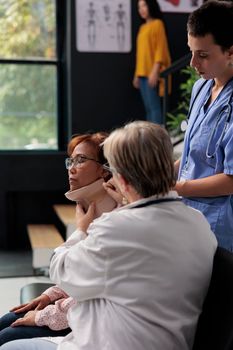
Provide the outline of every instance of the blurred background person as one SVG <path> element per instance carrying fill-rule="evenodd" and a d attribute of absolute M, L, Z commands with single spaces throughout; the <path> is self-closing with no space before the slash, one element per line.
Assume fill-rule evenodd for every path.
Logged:
<path fill-rule="evenodd" d="M 136 60 L 136 66 L 133 84 L 135 88 L 139 88 L 146 112 L 146 119 L 149 121 L 160 124 L 164 123 L 162 115 L 161 100 L 160 96 L 163 96 L 164 92 L 164 84 L 163 79 L 160 79 L 160 72 L 168 68 L 171 62 L 167 38 L 164 23 L 162 19 L 162 14 L 159 5 L 156 0 L 138 0 L 138 11 L 140 16 L 144 22 L 140 27 L 137 37 Z"/>

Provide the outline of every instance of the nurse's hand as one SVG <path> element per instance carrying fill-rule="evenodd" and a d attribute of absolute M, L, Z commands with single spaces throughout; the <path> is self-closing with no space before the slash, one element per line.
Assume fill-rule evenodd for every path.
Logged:
<path fill-rule="evenodd" d="M 181 196 L 185 195 L 184 194 L 183 187 L 185 183 L 185 181 L 177 181 L 174 187 L 173 186 L 173 190 L 177 191 L 177 193 Z"/>
<path fill-rule="evenodd" d="M 77 229 L 82 230 L 80 231 L 86 232 L 90 224 L 95 218 L 96 217 L 95 212 L 95 204 L 93 203 L 90 204 L 88 209 L 86 213 L 84 211 L 81 205 L 77 203 L 76 208 L 76 223 Z"/>

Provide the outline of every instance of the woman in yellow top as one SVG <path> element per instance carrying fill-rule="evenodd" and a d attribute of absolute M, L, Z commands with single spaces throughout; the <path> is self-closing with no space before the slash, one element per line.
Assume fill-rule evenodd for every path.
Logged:
<path fill-rule="evenodd" d="M 140 26 L 140 27 L 137 37 L 136 68 L 133 82 L 134 88 L 139 88 L 146 111 L 146 119 L 159 124 L 163 124 L 160 96 L 163 96 L 164 90 L 164 82 L 159 78 L 160 72 L 168 67 L 171 61 L 164 24 L 162 20 L 162 14 L 159 6 L 156 0 L 138 0 L 138 10 L 140 17 L 146 22 Z"/>

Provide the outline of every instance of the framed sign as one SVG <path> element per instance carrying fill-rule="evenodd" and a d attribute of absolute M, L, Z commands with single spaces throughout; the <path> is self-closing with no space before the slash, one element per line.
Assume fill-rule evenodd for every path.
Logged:
<path fill-rule="evenodd" d="M 184 12 L 188 13 L 193 11 L 202 5 L 204 1 L 202 0 L 158 0 L 158 2 L 162 11 L 165 12 Z"/>
<path fill-rule="evenodd" d="M 76 0 L 76 46 L 78 51 L 83 52 L 116 52 L 123 53 L 131 51 L 131 7 L 130 0 Z"/>

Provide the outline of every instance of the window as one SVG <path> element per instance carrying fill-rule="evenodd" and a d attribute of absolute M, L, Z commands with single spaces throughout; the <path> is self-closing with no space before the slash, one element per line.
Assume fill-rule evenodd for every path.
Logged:
<path fill-rule="evenodd" d="M 55 0 L 0 0 L 0 7 L 0 118 L 0 150 L 58 149 L 57 122 L 57 78 L 58 64 L 56 50 L 57 45 L 56 40 L 56 7 Z"/>

